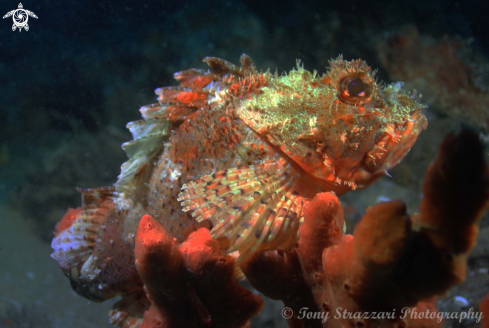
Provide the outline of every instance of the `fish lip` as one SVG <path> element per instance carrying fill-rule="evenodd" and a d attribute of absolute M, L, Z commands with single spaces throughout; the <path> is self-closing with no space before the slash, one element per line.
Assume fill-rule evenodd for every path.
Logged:
<path fill-rule="evenodd" d="M 385 132 L 379 139 L 372 148 L 365 156 L 363 162 L 363 166 L 368 173 L 375 174 L 378 172 L 384 172 L 396 166 L 404 158 L 414 145 L 421 132 L 427 128 L 427 120 L 420 108 L 419 110 L 414 111 L 407 121 L 400 124 L 394 122 L 393 132 Z"/>
<path fill-rule="evenodd" d="M 355 189 L 364 189 L 380 178 L 386 175 L 388 171 L 398 164 L 406 155 L 413 146 L 421 132 L 427 128 L 427 120 L 421 109 L 415 109 L 407 119 L 401 122 L 391 123 L 392 128 L 388 128 L 377 140 L 367 153 L 363 155 L 355 165 L 349 169 L 343 167 L 341 172 L 325 172 L 329 174 L 318 174 L 318 172 L 308 172 L 308 176 L 325 190 L 331 190 L 340 195 Z M 379 152 L 382 147 L 386 148 L 384 152 Z M 382 153 L 379 159 L 374 155 Z M 375 164 L 370 155 L 376 158 Z M 351 185 L 344 183 L 351 182 Z M 339 183 L 335 179 L 338 177 Z M 330 162 L 334 162 L 333 158 Z"/>

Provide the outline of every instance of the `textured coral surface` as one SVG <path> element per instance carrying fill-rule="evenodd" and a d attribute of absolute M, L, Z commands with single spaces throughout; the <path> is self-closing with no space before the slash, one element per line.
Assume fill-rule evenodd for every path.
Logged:
<path fill-rule="evenodd" d="M 257 296 L 238 284 L 234 270 L 234 258 L 224 255 L 219 243 L 211 238 L 208 230 L 203 228 L 191 234 L 185 242 L 179 246 L 160 224 L 149 216 L 145 216 L 140 222 L 137 234 L 135 251 L 136 259 L 136 266 L 145 284 L 145 290 L 151 304 L 144 317 L 141 327 L 203 327 L 207 326 L 218 327 L 240 327 L 246 324 L 251 316 L 258 314 L 264 302 Z"/>

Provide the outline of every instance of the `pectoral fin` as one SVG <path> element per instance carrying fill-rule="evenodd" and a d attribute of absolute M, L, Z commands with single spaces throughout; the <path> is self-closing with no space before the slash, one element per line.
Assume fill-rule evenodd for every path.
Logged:
<path fill-rule="evenodd" d="M 211 236 L 216 239 L 226 238 L 229 242 L 228 253 L 239 251 L 240 255 L 239 260 L 243 260 L 258 249 L 279 248 L 291 248 L 298 239 L 298 231 L 303 215 L 303 208 L 307 200 L 300 196 L 294 189 L 294 173 L 292 168 L 284 162 L 278 161 L 220 171 L 205 176 L 200 179 L 184 185 L 178 199 L 181 203 L 185 212 L 192 211 L 192 215 L 199 222 L 206 220 L 211 221 L 213 225 Z"/>

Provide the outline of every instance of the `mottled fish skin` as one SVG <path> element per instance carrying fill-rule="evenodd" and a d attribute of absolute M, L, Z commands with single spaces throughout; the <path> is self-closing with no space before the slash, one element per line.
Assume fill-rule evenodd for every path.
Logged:
<path fill-rule="evenodd" d="M 383 87 L 376 83 L 374 73 L 363 61 L 332 60 L 330 70 L 322 76 L 306 71 L 298 64 L 296 69 L 285 75 L 258 73 L 251 59 L 243 54 L 240 68 L 222 59 L 209 57 L 203 60 L 212 68 L 208 71 L 193 69 L 174 74 L 181 86 L 156 89 L 159 103 L 141 107 L 144 120 L 128 123 L 134 140 L 122 145 L 130 160 L 124 164 L 116 186 L 82 191 L 84 209 L 72 225 L 53 240 L 53 257 L 57 260 L 79 294 L 98 301 L 140 289 L 142 284 L 134 265 L 133 245 L 135 232 L 142 215 L 149 214 L 180 242 L 199 227 L 209 227 L 213 238 L 218 239 L 226 252 L 235 254 L 240 261 L 259 249 L 292 248 L 299 237 L 298 230 L 303 217 L 304 205 L 319 192 L 333 191 L 339 194 L 366 187 L 383 175 L 406 155 L 427 123 L 422 111 L 423 106 L 415 97 L 403 92 L 399 83 Z"/>
<path fill-rule="evenodd" d="M 399 162 L 411 148 L 420 132 L 426 128 L 428 122 L 420 109 L 427 107 L 417 102 L 415 97 L 401 91 L 402 84 L 397 83 L 384 87 L 379 86 L 375 81 L 375 72 L 361 60 L 345 61 L 341 57 L 330 62 L 328 74 L 318 78 L 316 72 L 310 73 L 299 66 L 287 75 L 272 79 L 256 96 L 242 101 L 235 108 L 237 113 L 246 123 L 263 136 L 295 162 L 326 190 L 332 190 L 341 195 L 350 190 L 365 188 Z"/>

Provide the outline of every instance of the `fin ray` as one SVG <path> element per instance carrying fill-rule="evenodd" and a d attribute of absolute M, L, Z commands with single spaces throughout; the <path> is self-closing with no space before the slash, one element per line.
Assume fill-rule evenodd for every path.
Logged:
<path fill-rule="evenodd" d="M 50 256 L 55 259 L 64 270 L 68 270 L 76 267 L 83 266 L 91 259 L 93 249 L 100 238 L 99 233 L 110 210 L 109 207 L 113 200 L 109 200 L 110 195 L 105 195 L 104 202 L 97 205 L 91 204 L 86 205 L 77 215 L 71 226 L 60 233 L 53 239 L 51 246 L 54 251 Z M 86 197 L 85 194 L 92 194 L 102 190 L 111 190 L 108 188 L 98 188 L 93 190 L 81 190 L 83 197 Z M 82 277 L 84 276 L 82 271 Z"/>
<path fill-rule="evenodd" d="M 128 123 L 127 126 L 133 136 L 134 140 L 124 143 L 122 147 L 129 159 L 121 167 L 121 172 L 115 185 L 118 192 L 126 190 L 133 177 L 137 176 L 147 165 L 164 147 L 164 142 L 168 137 L 170 126 L 170 122 L 166 120 L 155 119 L 153 120 L 141 120 Z"/>
<path fill-rule="evenodd" d="M 210 83 L 219 79 L 218 77 L 214 75 L 207 71 L 200 69 L 190 69 L 183 71 L 174 73 L 174 78 L 180 82 L 180 87 L 189 88 L 203 88 Z"/>
<path fill-rule="evenodd" d="M 199 222 L 209 220 L 213 225 L 211 236 L 216 239 L 227 238 L 231 246 L 226 251 L 232 253 L 238 251 L 240 255 L 240 261 L 258 249 L 267 248 L 271 245 L 279 247 L 286 241 L 288 248 L 295 239 L 298 232 L 300 214 L 296 212 L 301 209 L 306 200 L 295 193 L 292 186 L 294 180 L 291 167 L 283 159 L 276 162 L 267 162 L 262 164 L 239 168 L 233 168 L 213 173 L 183 185 L 182 190 L 178 198 L 185 212 L 192 211 L 192 215 Z M 280 216 L 283 207 L 285 212 Z"/>

